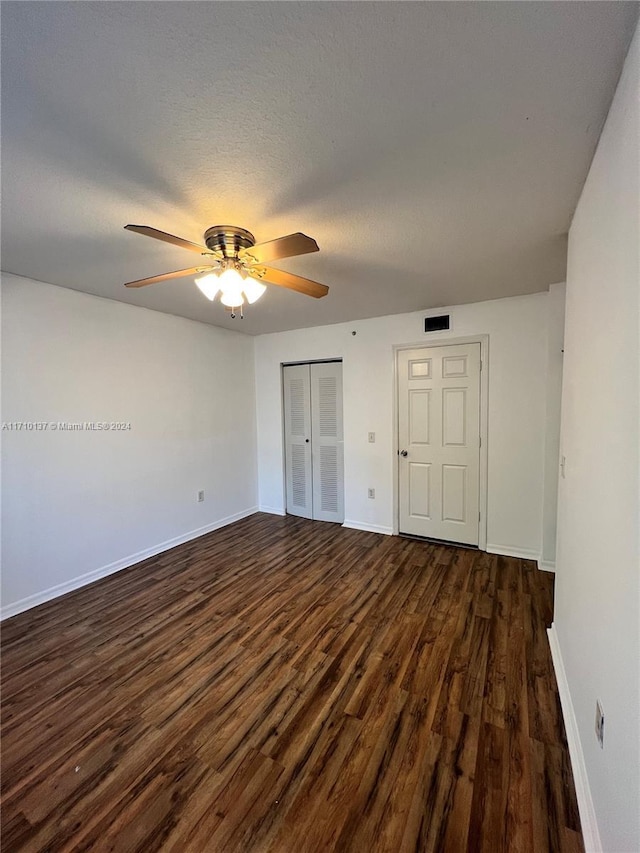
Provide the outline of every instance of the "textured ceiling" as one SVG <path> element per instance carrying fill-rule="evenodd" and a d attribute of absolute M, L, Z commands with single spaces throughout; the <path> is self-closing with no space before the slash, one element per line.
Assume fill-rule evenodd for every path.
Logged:
<path fill-rule="evenodd" d="M 565 276 L 567 231 L 631 37 L 638 5 L 624 2 L 465 3 L 280 2 L 13 2 L 2 4 L 2 269 L 13 273 L 251 333 L 275 331 L 539 291 Z M 321 253 L 280 262 L 278 266 L 330 285 L 330 296 L 318 301 L 273 287 L 241 320 L 232 321 L 218 303 L 209 303 L 187 278 L 128 292 L 122 282 L 192 265 L 198 259 L 190 253 L 122 230 L 127 222 L 146 224 L 197 241 L 212 224 L 236 224 L 251 230 L 260 242 L 301 229 L 319 242 Z"/>

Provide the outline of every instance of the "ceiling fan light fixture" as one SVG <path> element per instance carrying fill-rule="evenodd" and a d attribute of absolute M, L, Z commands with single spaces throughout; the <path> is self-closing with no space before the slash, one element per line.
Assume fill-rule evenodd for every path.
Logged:
<path fill-rule="evenodd" d="M 205 275 L 197 277 L 194 279 L 197 286 L 207 299 L 213 301 L 220 288 L 220 284 L 218 276 L 214 273 L 210 273 Z"/>
<path fill-rule="evenodd" d="M 227 307 L 240 307 L 244 302 L 243 290 L 245 285 L 245 277 L 242 272 L 233 266 L 227 266 L 219 276 L 218 283 L 221 294 L 220 302 Z"/>

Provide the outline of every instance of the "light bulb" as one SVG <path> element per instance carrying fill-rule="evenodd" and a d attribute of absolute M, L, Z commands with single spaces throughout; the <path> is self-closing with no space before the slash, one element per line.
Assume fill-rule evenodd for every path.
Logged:
<path fill-rule="evenodd" d="M 262 296 L 266 289 L 266 286 L 258 281 L 248 278 L 243 284 L 243 290 L 249 304 L 253 304 Z"/>
<path fill-rule="evenodd" d="M 196 284 L 201 291 L 209 300 L 213 301 L 220 287 L 218 276 L 212 273 L 194 278 Z"/>

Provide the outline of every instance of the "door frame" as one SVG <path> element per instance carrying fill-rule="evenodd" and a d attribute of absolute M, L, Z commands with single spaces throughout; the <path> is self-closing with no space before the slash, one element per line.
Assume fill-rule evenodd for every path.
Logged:
<path fill-rule="evenodd" d="M 410 344 L 406 343 L 392 346 L 393 358 L 393 469 L 393 535 L 399 535 L 399 478 L 400 470 L 398 452 L 399 448 L 398 363 L 398 354 L 402 351 L 413 349 L 427 349 L 435 347 L 454 346 L 465 344 L 479 344 L 481 364 L 480 379 L 480 433 L 481 443 L 479 457 L 479 505 L 480 517 L 478 531 L 478 549 L 486 552 L 487 542 L 488 471 L 488 401 L 489 379 L 489 334 L 477 335 L 444 339 L 440 337 L 428 342 L 424 340 Z"/>

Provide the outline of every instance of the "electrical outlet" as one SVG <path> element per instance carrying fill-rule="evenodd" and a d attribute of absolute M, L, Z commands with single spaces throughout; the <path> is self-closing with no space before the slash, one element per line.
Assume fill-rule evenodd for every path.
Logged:
<path fill-rule="evenodd" d="M 203 490 L 199 490 L 197 494 L 197 502 L 204 502 L 205 498 L 205 491 Z"/>
<path fill-rule="evenodd" d="M 373 488 L 369 488 L 368 491 L 368 498 L 371 499 L 375 499 L 375 489 Z"/>
<path fill-rule="evenodd" d="M 375 443 L 375 432 L 369 432 L 368 435 L 368 442 L 371 443 Z"/>
<path fill-rule="evenodd" d="M 602 749 L 604 745 L 604 713 L 600 701 L 597 699 L 596 706 L 595 731 L 598 742 Z"/>

